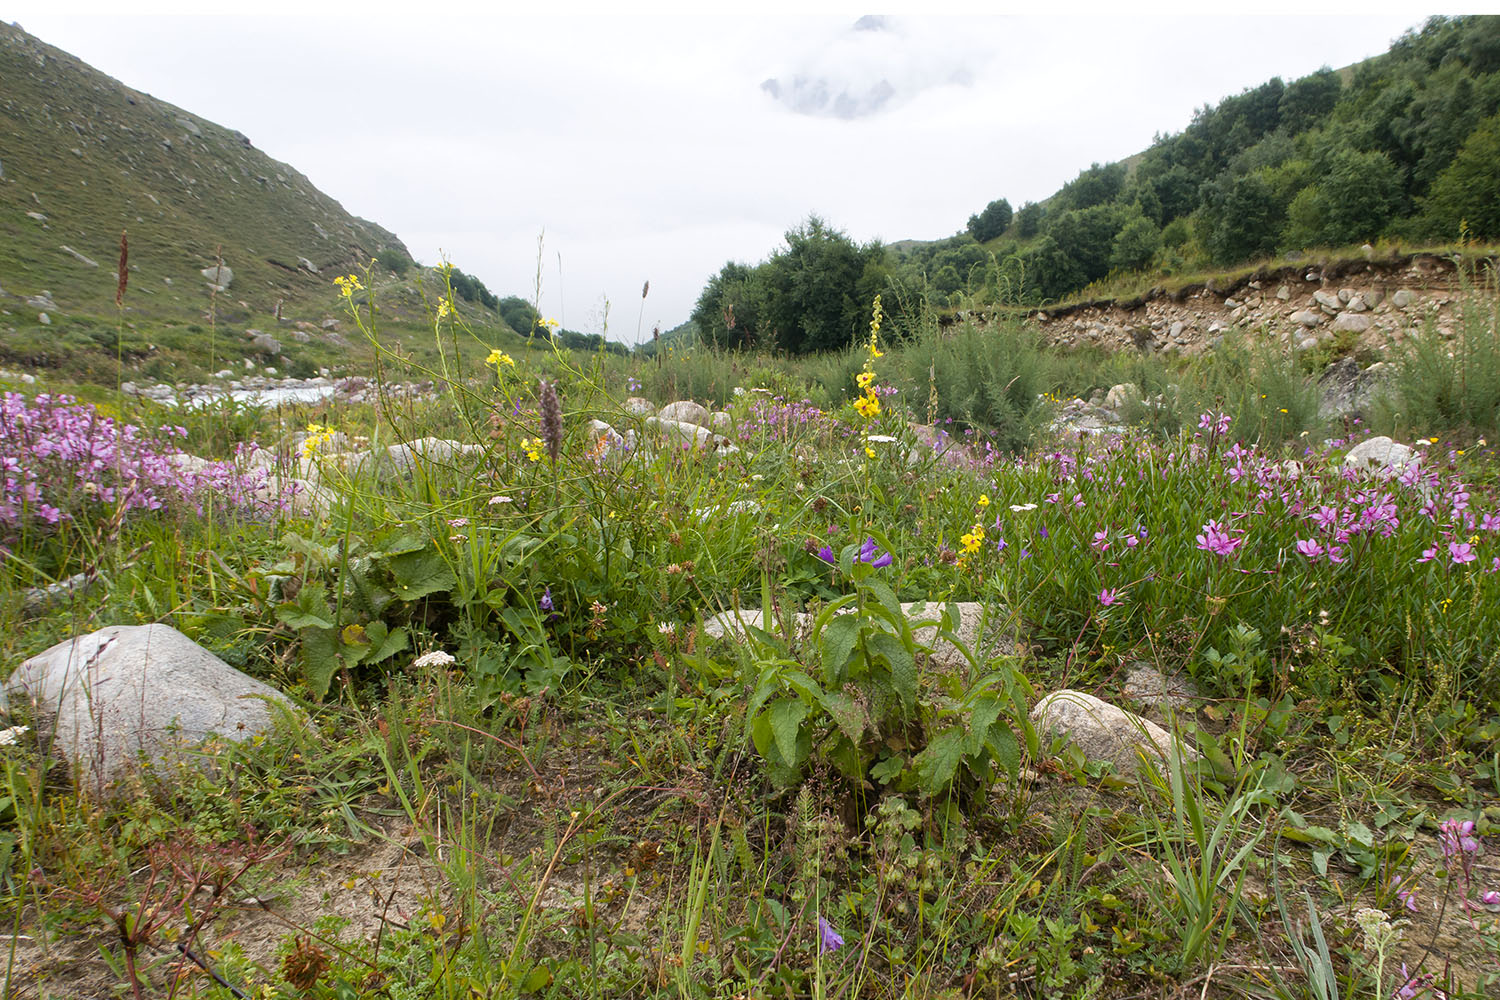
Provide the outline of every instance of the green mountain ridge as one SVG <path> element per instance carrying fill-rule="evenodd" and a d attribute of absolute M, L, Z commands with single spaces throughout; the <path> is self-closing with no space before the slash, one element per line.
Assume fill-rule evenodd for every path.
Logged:
<path fill-rule="evenodd" d="M 0 28 L 0 251 L 0 288 L 26 297 L 48 291 L 61 310 L 91 313 L 113 308 L 115 268 L 122 229 L 129 234 L 130 286 L 125 299 L 132 315 L 161 320 L 207 309 L 211 288 L 201 272 L 221 259 L 233 276 L 221 298 L 263 314 L 305 303 L 319 311 L 333 308 L 332 276 L 354 270 L 373 256 L 400 268 L 412 258 L 395 234 L 348 213 L 298 171 L 256 149 L 249 137 L 127 86 L 13 25 Z"/>

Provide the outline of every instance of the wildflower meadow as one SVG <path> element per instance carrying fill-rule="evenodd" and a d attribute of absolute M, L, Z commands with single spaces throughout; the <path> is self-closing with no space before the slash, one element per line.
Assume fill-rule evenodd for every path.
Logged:
<path fill-rule="evenodd" d="M 667 360 L 482 343 L 450 295 L 430 311 L 434 362 L 416 362 L 383 340 L 372 274 L 339 278 L 347 319 L 370 346 L 378 386 L 431 379 L 433 393 L 263 408 L 241 403 L 178 410 L 123 396 L 86 404 L 42 385 L 11 385 L 0 406 L 0 589 L 7 665 L 101 625 L 164 623 L 292 700 L 265 734 L 204 744 L 190 763 L 146 768 L 103 801 L 47 750 L 46 722 L 14 699 L 0 754 L 0 890 L 11 918 L 7 981 L 16 995 L 315 997 L 1494 997 L 1500 984 L 1500 478 L 1481 422 L 1414 428 L 1402 403 L 1323 420 L 1299 402 L 1313 374 L 1229 342 L 1219 356 L 1152 370 L 1174 388 L 1119 428 L 1047 427 L 1062 403 L 1121 370 L 1119 361 L 1046 362 L 1024 327 L 892 323 L 877 296 L 855 348 L 812 363 L 699 348 Z M 963 410 L 933 357 L 958 345 L 1012 348 L 1025 395 Z M 1048 721 L 1045 703 L 1066 694 L 1129 711 L 1126 735 L 1159 734 L 1110 757 Z M 1349 461 L 1379 431 L 1409 444 L 1399 462 Z M 1467 310 L 1468 336 L 1496 338 L 1494 303 Z"/>

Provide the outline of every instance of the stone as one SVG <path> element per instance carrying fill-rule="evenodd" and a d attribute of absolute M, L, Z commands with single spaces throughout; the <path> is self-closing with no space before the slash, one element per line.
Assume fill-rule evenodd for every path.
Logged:
<path fill-rule="evenodd" d="M 232 269 L 224 264 L 201 269 L 200 273 L 207 281 L 210 287 L 218 291 L 225 291 L 230 287 L 234 276 Z"/>
<path fill-rule="evenodd" d="M 1186 329 L 1186 324 L 1180 320 L 1174 322 L 1170 325 L 1168 336 L 1174 339 L 1179 338 Z"/>
<path fill-rule="evenodd" d="M 1374 365 L 1369 371 L 1362 371 L 1355 359 L 1346 357 L 1328 366 L 1319 377 L 1318 386 L 1320 395 L 1319 414 L 1320 419 L 1331 419 L 1349 414 L 1360 414 L 1370 405 L 1385 369 L 1377 369 Z"/>
<path fill-rule="evenodd" d="M 320 329 L 327 331 L 334 331 L 339 329 L 340 321 L 335 318 L 325 318 L 319 325 Z"/>
<path fill-rule="evenodd" d="M 45 312 L 38 313 L 38 322 L 42 325 L 51 325 L 51 320 L 49 314 Z"/>
<path fill-rule="evenodd" d="M 142 763 L 192 763 L 196 758 L 195 748 L 211 733 L 239 743 L 271 728 L 273 704 L 291 709 L 290 701 L 272 687 L 239 672 L 167 624 L 142 626 L 112 626 L 60 643 L 21 663 L 4 687 L 11 700 L 30 702 L 37 720 L 36 731 L 50 738 L 51 746 L 69 760 L 83 789 L 102 794 Z"/>
<path fill-rule="evenodd" d="M 1283 284 L 1278 287 L 1274 297 L 1283 302 L 1290 299 L 1291 293 L 1287 285 Z"/>
<path fill-rule="evenodd" d="M 1344 303 L 1337 294 L 1321 290 L 1314 292 L 1312 297 L 1315 303 L 1330 315 L 1336 314 L 1342 310 Z"/>
<path fill-rule="evenodd" d="M 272 355 L 279 354 L 283 347 L 273 336 L 263 333 L 258 333 L 251 340 L 252 346 L 262 353 Z"/>
<path fill-rule="evenodd" d="M 657 408 L 650 401 L 640 397 L 631 397 L 624 400 L 623 409 L 632 416 L 649 416 L 655 414 Z"/>
<path fill-rule="evenodd" d="M 1185 763 L 1199 760 L 1199 754 L 1154 723 L 1091 695 L 1078 691 L 1063 689 L 1047 695 L 1032 710 L 1030 718 L 1040 732 L 1063 736 L 1091 761 L 1112 763 L 1119 775 L 1136 775 L 1143 758 L 1159 769 L 1172 754 Z"/>
<path fill-rule="evenodd" d="M 732 429 L 734 421 L 732 415 L 725 411 L 713 411 L 710 416 L 710 426 L 714 431 L 724 432 Z"/>
<path fill-rule="evenodd" d="M 1356 294 L 1353 289 L 1347 288 L 1342 288 L 1337 291 L 1337 296 L 1340 302 L 1346 305 L 1350 303 Z"/>
<path fill-rule="evenodd" d="M 320 273 L 318 268 L 306 257 L 298 256 L 297 259 L 298 265 L 305 270 L 313 274 Z"/>
<path fill-rule="evenodd" d="M 707 408 L 693 401 L 684 400 L 667 404 L 659 411 L 658 417 L 665 420 L 691 424 L 711 429 L 711 414 Z"/>
<path fill-rule="evenodd" d="M 60 249 L 81 263 L 88 267 L 95 268 L 99 267 L 98 263 L 76 250 L 64 244 Z"/>
<path fill-rule="evenodd" d="M 38 615 L 50 607 L 65 600 L 83 596 L 92 589 L 98 580 L 98 576 L 85 573 L 79 573 L 47 586 L 28 588 L 23 594 L 21 610 L 23 614 L 30 616 Z"/>
<path fill-rule="evenodd" d="M 1363 303 L 1367 308 L 1372 309 L 1376 308 L 1384 300 L 1384 293 L 1382 289 L 1377 288 L 1364 290 L 1360 296 Z"/>
<path fill-rule="evenodd" d="M 197 124 L 187 117 L 178 115 L 174 118 L 175 124 L 186 132 L 196 137 L 201 137 L 202 133 Z"/>
<path fill-rule="evenodd" d="M 1386 436 L 1375 436 L 1359 443 L 1345 455 L 1344 466 L 1351 468 L 1374 471 L 1388 476 L 1403 469 L 1410 463 L 1418 460 L 1413 449 Z"/>
<path fill-rule="evenodd" d="M 1290 315 L 1289 320 L 1302 326 L 1312 328 L 1320 325 L 1326 320 L 1322 313 L 1309 310 L 1300 310 Z"/>
<path fill-rule="evenodd" d="M 1372 320 L 1369 316 L 1352 312 L 1345 312 L 1337 317 L 1333 323 L 1331 329 L 1336 332 L 1364 333 L 1370 329 L 1373 324 Z"/>
<path fill-rule="evenodd" d="M 1202 695 L 1190 679 L 1182 676 L 1165 676 L 1151 664 L 1137 661 L 1127 665 L 1128 673 L 1122 690 L 1125 697 L 1139 703 L 1153 707 L 1162 712 L 1182 710 L 1202 699 Z"/>
<path fill-rule="evenodd" d="M 1413 303 L 1414 299 L 1413 293 L 1405 289 L 1399 289 L 1392 295 L 1391 300 L 1393 306 L 1404 309 Z"/>
<path fill-rule="evenodd" d="M 1104 404 L 1107 408 L 1117 410 L 1127 405 L 1131 402 L 1140 400 L 1141 394 L 1140 387 L 1133 383 L 1122 383 L 1111 387 L 1105 397 Z"/>
<path fill-rule="evenodd" d="M 657 436 L 663 438 L 674 438 L 691 446 L 696 450 L 712 450 L 729 444 L 727 439 L 715 434 L 708 428 L 695 423 L 659 417 L 649 417 L 646 422 L 648 428 L 656 432 Z"/>

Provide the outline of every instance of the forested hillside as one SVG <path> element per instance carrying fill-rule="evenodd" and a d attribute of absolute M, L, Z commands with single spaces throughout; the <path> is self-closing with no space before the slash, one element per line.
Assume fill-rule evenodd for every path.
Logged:
<path fill-rule="evenodd" d="M 724 345 L 769 344 L 796 352 L 845 345 L 859 335 L 874 292 L 889 288 L 896 307 L 922 293 L 939 307 L 965 304 L 1044 304 L 1095 288 L 1241 264 L 1253 259 L 1388 240 L 1409 244 L 1500 241 L 1500 18 L 1492 16 L 1436 18 L 1398 40 L 1387 53 L 1338 73 L 1328 68 L 1289 83 L 1277 78 L 1199 111 L 1183 131 L 1160 136 L 1144 153 L 1125 161 L 1092 165 L 1044 202 L 1013 207 L 1002 195 L 973 213 L 963 233 L 931 243 L 857 245 L 816 218 L 787 234 L 787 246 L 756 267 L 729 263 L 707 285 L 692 318 L 705 338 Z"/>

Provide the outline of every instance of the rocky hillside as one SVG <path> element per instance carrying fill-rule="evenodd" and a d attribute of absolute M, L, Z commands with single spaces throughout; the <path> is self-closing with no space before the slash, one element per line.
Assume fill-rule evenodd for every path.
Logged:
<path fill-rule="evenodd" d="M 1134 348 L 1194 355 L 1212 346 L 1232 326 L 1304 351 L 1326 346 L 1336 354 L 1358 353 L 1373 361 L 1406 339 L 1423 336 L 1429 329 L 1442 338 L 1454 336 L 1456 307 L 1462 282 L 1453 259 L 1428 253 L 1375 259 L 1346 260 L 1265 268 L 1231 279 L 1223 279 L 1121 301 L 1092 302 L 1031 314 L 1051 343 L 1063 346 L 1099 346 L 1109 349 Z"/>
<path fill-rule="evenodd" d="M 128 229 L 130 282 L 126 303 L 134 316 L 156 319 L 202 316 L 217 276 L 219 305 L 258 317 L 304 305 L 309 319 L 333 304 L 331 278 L 374 256 L 398 267 L 410 262 L 408 251 L 392 233 L 348 213 L 294 169 L 256 150 L 251 138 L 128 87 L 12 25 L 0 24 L 0 243 L 0 306 L 30 311 L 37 302 L 67 313 L 113 312 L 120 233 Z M 213 270 L 221 254 L 224 271 Z"/>

